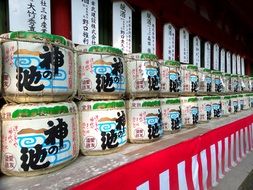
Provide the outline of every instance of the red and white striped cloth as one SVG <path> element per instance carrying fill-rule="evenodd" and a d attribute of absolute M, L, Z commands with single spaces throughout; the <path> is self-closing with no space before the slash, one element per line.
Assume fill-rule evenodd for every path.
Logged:
<path fill-rule="evenodd" d="M 116 189 L 127 190 L 191 190 L 205 190 L 216 186 L 220 180 L 224 177 L 225 173 L 229 171 L 231 167 L 236 166 L 246 155 L 248 153 L 253 150 L 253 115 L 213 130 L 202 135 L 167 148 L 125 165 L 91 180 L 72 187 L 69 189 L 77 190 L 81 189 L 90 190 L 112 190 Z"/>

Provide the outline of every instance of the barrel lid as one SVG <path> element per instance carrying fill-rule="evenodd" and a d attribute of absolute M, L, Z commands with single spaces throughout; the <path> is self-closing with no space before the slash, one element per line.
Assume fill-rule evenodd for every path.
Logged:
<path fill-rule="evenodd" d="M 231 96 L 226 95 L 225 97 L 224 95 L 224 99 L 231 99 Z"/>
<path fill-rule="evenodd" d="M 220 100 L 222 98 L 219 96 L 212 96 L 211 99 L 214 100 Z"/>
<path fill-rule="evenodd" d="M 236 74 L 231 74 L 231 77 L 238 77 L 238 75 Z"/>
<path fill-rule="evenodd" d="M 157 61 L 158 59 L 158 58 L 155 54 L 147 53 L 132 53 L 134 54 L 129 54 L 125 57 L 135 59 L 139 60 L 138 59 L 145 61 Z"/>
<path fill-rule="evenodd" d="M 8 36 L 8 38 L 12 39 L 16 39 L 33 40 L 39 40 L 53 43 L 60 44 L 71 47 L 73 47 L 73 43 L 69 40 L 62 36 L 45 33 L 40 32 L 26 31 L 14 31 L 16 32 L 11 32 L 7 34 L 2 34 L 2 36 Z"/>
<path fill-rule="evenodd" d="M 167 60 L 166 62 L 165 60 L 165 65 L 176 66 L 176 67 L 180 67 L 180 62 L 178 61 L 171 60 Z"/>
<path fill-rule="evenodd" d="M 123 56 L 123 52 L 118 48 L 112 47 L 113 46 L 103 45 L 79 45 L 75 48 L 78 50 L 82 51 L 83 52 L 94 53 L 98 53 L 115 54 L 121 56 Z"/>
<path fill-rule="evenodd" d="M 197 102 L 198 100 L 198 98 L 196 97 L 181 97 L 180 99 L 186 100 L 188 102 Z"/>
<path fill-rule="evenodd" d="M 198 67 L 194 65 L 185 64 L 181 64 L 181 66 L 189 70 L 192 70 L 197 71 L 198 69 Z"/>
<path fill-rule="evenodd" d="M 222 72 L 220 71 L 214 70 L 210 71 L 212 72 L 212 74 L 218 75 L 222 75 Z"/>
<path fill-rule="evenodd" d="M 166 99 L 162 99 L 162 103 L 167 104 L 180 104 L 180 99 L 178 98 L 164 98 Z"/>
<path fill-rule="evenodd" d="M 145 108 L 160 107 L 161 105 L 161 103 L 159 99 L 136 99 L 134 100 L 128 100 L 127 103 L 127 108 L 137 107 L 140 108 Z"/>
<path fill-rule="evenodd" d="M 212 98 L 212 96 L 203 96 L 203 100 L 211 100 Z"/>
<path fill-rule="evenodd" d="M 230 76 L 232 75 L 228 73 L 224 73 L 224 76 Z"/>
<path fill-rule="evenodd" d="M 72 102 L 66 102 L 62 103 L 53 103 L 45 104 L 47 103 L 31 104 L 8 104 L 3 107 L 1 111 L 1 115 L 3 119 L 13 119 L 41 117 L 44 116 L 49 116 L 65 114 L 72 113 L 76 113 L 76 107 L 74 103 Z"/>
<path fill-rule="evenodd" d="M 106 101 L 83 101 L 79 103 L 79 107 L 85 105 L 83 106 L 87 106 L 87 110 L 95 110 L 110 109 L 114 109 L 125 108 L 125 101 L 123 100 L 113 100 L 109 101 L 110 100 Z"/>
<path fill-rule="evenodd" d="M 247 96 L 253 96 L 253 93 L 246 93 L 248 94 L 244 94 Z"/>
<path fill-rule="evenodd" d="M 211 69 L 203 68 L 199 68 L 200 71 L 201 69 L 201 71 L 210 73 L 211 71 Z"/>

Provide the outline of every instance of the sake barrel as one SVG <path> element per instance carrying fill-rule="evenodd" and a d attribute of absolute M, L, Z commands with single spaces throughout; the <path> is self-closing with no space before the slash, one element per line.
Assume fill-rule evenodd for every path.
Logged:
<path fill-rule="evenodd" d="M 217 94 L 224 92 L 224 84 L 222 72 L 218 71 L 214 71 L 216 70 L 212 71 L 212 75 L 214 86 L 213 84 L 212 92 L 216 94 L 219 93 Z"/>
<path fill-rule="evenodd" d="M 239 94 L 237 95 L 238 99 L 239 107 L 239 111 L 241 111 L 245 109 L 244 106 L 245 106 L 245 102 L 244 95 L 243 94 Z"/>
<path fill-rule="evenodd" d="M 214 118 L 216 119 L 221 117 L 222 116 L 221 113 L 222 113 L 221 108 L 221 100 L 220 96 L 212 96 L 212 106 L 213 116 L 212 114 L 213 118 Z"/>
<path fill-rule="evenodd" d="M 244 110 L 248 110 L 250 107 L 250 101 L 248 96 L 246 95 L 248 94 L 243 94 L 243 98 L 244 102 L 243 101 L 244 105 L 244 107 L 243 105 Z"/>
<path fill-rule="evenodd" d="M 111 153 L 119 150 L 127 141 L 127 130 L 125 101 L 121 100 L 108 100 L 104 101 L 83 101 L 79 103 L 80 126 L 81 146 L 81 152 L 85 155 L 101 155 Z"/>
<path fill-rule="evenodd" d="M 180 66 L 180 62 L 174 61 L 166 61 L 164 64 L 160 64 L 161 85 L 160 96 L 161 97 L 173 97 L 178 96 L 181 91 L 181 75 Z"/>
<path fill-rule="evenodd" d="M 161 101 L 162 118 L 162 126 L 164 131 L 167 132 L 172 132 L 180 130 L 182 126 L 181 112 L 180 99 L 178 98 L 163 98 L 159 100 Z"/>
<path fill-rule="evenodd" d="M 126 59 L 127 61 L 127 89 L 126 89 L 128 98 L 129 97 L 156 97 L 159 95 L 160 89 L 160 77 L 159 64 L 157 60 L 157 56 L 152 54 L 142 53 L 137 53 L 135 54 L 131 54 L 127 55 Z"/>
<path fill-rule="evenodd" d="M 211 121 L 212 113 L 212 107 L 211 96 L 200 96 L 202 97 L 198 97 L 198 101 L 199 117 L 199 123 L 205 123 L 209 121 L 210 119 Z"/>
<path fill-rule="evenodd" d="M 211 71 L 210 69 L 202 68 L 197 69 L 199 70 L 199 89 L 198 94 L 203 95 L 205 95 L 211 92 L 212 86 L 212 78 Z"/>
<path fill-rule="evenodd" d="M 0 35 L 6 38 L 6 40 L 2 40 L 3 54 L 3 66 L 4 64 L 3 73 L 3 96 L 7 101 L 23 103 L 24 102 L 54 102 L 66 100 L 73 97 L 76 89 L 74 81 L 75 79 L 75 69 L 73 53 L 73 46 L 72 42 L 60 36 L 43 33 L 31 32 L 11 32 L 11 33 Z"/>
<path fill-rule="evenodd" d="M 231 87 L 232 92 L 239 92 L 239 84 L 238 75 L 234 74 L 232 74 L 231 77 L 231 81 L 232 89 Z"/>
<path fill-rule="evenodd" d="M 253 93 L 249 93 L 248 95 L 247 93 L 247 97 L 249 97 L 249 107 L 252 108 L 253 108 Z"/>
<path fill-rule="evenodd" d="M 230 94 L 232 90 L 231 87 L 232 89 L 231 82 L 231 74 L 225 73 L 223 73 L 223 77 L 224 87 L 224 93 L 229 94 Z"/>
<path fill-rule="evenodd" d="M 188 127 L 186 128 L 195 127 L 199 120 L 198 100 L 197 98 L 198 97 L 180 97 L 181 106 L 182 120 L 183 127 Z"/>
<path fill-rule="evenodd" d="M 185 95 L 194 95 L 198 92 L 199 88 L 199 82 L 198 67 L 193 65 L 182 65 L 181 63 L 181 67 L 182 83 L 182 94 Z"/>
<path fill-rule="evenodd" d="M 231 113 L 237 113 L 238 112 L 240 108 L 239 109 L 239 104 L 237 95 L 232 95 L 231 98 Z"/>
<path fill-rule="evenodd" d="M 253 92 L 253 77 L 249 77 L 249 91 L 252 92 Z"/>
<path fill-rule="evenodd" d="M 249 92 L 250 88 L 250 84 L 248 83 L 250 83 L 249 78 L 247 75 L 240 75 L 241 83 L 241 91 L 244 92 Z"/>
<path fill-rule="evenodd" d="M 134 99 L 136 100 L 131 100 L 127 101 L 126 105 L 127 107 L 128 125 L 128 129 L 129 141 L 132 143 L 145 143 L 154 141 L 159 139 L 163 135 L 162 120 L 162 115 L 161 111 L 160 100 L 158 99 Z"/>
<path fill-rule="evenodd" d="M 224 95 L 226 96 L 221 96 L 221 115 L 226 117 L 227 115 L 228 117 L 231 111 L 230 104 L 229 106 L 230 96 L 228 95 Z"/>
<path fill-rule="evenodd" d="M 1 111 L 2 121 L 2 155 L 1 168 L 2 172 L 8 175 L 19 176 L 33 176 L 48 173 L 64 167 L 77 157 L 79 152 L 79 137 L 78 118 L 76 105 L 72 102 L 61 102 L 59 103 L 51 103 L 47 104 L 43 103 L 35 104 L 8 104 L 3 107 Z"/>
<path fill-rule="evenodd" d="M 78 95 L 83 97 L 86 99 L 121 99 L 125 95 L 126 85 L 126 73 L 125 64 L 122 51 L 120 49 L 109 46 L 101 45 L 92 45 L 86 46 L 80 45 L 76 47 L 77 51 L 77 59 L 79 71 L 78 76 Z"/>

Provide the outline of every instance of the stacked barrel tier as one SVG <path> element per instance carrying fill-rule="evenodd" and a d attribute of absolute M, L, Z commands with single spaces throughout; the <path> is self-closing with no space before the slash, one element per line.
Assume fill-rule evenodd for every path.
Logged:
<path fill-rule="evenodd" d="M 157 56 L 152 54 L 142 53 L 138 53 L 136 54 L 130 54 L 126 56 L 127 64 L 127 97 L 130 98 L 136 98 L 134 97 L 141 98 L 158 97 L 160 90 L 160 77 L 159 64 L 157 60 Z"/>
<path fill-rule="evenodd" d="M 96 45 L 86 46 L 80 45 L 76 47 L 77 51 L 78 72 L 78 94 L 86 99 L 121 99 L 125 95 L 126 85 L 126 73 L 125 64 L 122 51 L 119 49 L 109 46 L 100 45 Z"/>
<path fill-rule="evenodd" d="M 52 102 L 63 101 L 73 96 L 75 89 L 74 79 L 75 77 L 74 73 L 75 65 L 74 67 L 73 44 L 68 40 L 63 37 L 44 33 L 30 32 L 11 32 L 0 36 L 6 39 L 1 40 L 3 57 L 3 96 L 8 101 L 21 103 L 24 102 Z"/>
<path fill-rule="evenodd" d="M 163 134 L 162 121 L 162 115 L 160 101 L 159 99 L 140 99 L 136 100 L 130 100 L 126 101 L 127 110 L 128 132 L 128 137 L 130 142 L 135 143 L 145 143 L 154 141 L 160 139 L 160 136 L 161 138 Z"/>
<path fill-rule="evenodd" d="M 166 61 L 164 62 L 160 62 L 160 70 L 161 82 L 160 97 L 175 97 L 180 95 L 182 89 L 181 84 L 182 84 L 181 77 L 180 62 L 174 61 Z"/>
<path fill-rule="evenodd" d="M 197 66 L 184 64 L 181 64 L 181 68 L 182 84 L 182 92 L 181 94 L 185 96 L 191 96 L 197 94 L 197 93 L 199 89 L 199 79 L 198 70 Z"/>
<path fill-rule="evenodd" d="M 79 133 L 77 107 L 73 102 L 62 102 L 58 103 L 50 103 L 46 104 L 42 103 L 36 104 L 8 104 L 3 107 L 1 111 L 2 121 L 2 153 L 1 168 L 2 172 L 8 175 L 19 176 L 31 176 L 43 174 L 51 172 L 61 168 L 68 164 L 77 157 L 79 150 Z"/>
<path fill-rule="evenodd" d="M 199 123 L 205 123 L 209 121 L 210 120 L 211 120 L 213 112 L 212 111 L 212 105 L 211 98 L 213 97 L 209 96 L 200 96 L 202 97 L 198 97 L 198 101 L 199 117 Z"/>
<path fill-rule="evenodd" d="M 101 155 L 111 153 L 119 150 L 122 146 L 126 144 L 127 140 L 127 121 L 126 112 L 125 101 L 121 100 L 108 100 L 106 101 L 83 101 L 79 103 L 80 128 L 81 144 L 81 152 L 85 155 Z"/>
<path fill-rule="evenodd" d="M 189 128 L 196 127 L 196 125 L 199 121 L 199 113 L 198 102 L 198 98 L 196 97 L 180 97 L 181 106 L 182 114 L 182 121 L 183 127 Z"/>
<path fill-rule="evenodd" d="M 161 101 L 162 118 L 162 125 L 164 132 L 170 132 L 172 133 L 180 130 L 182 127 L 181 109 L 180 100 L 179 98 L 163 98 L 159 100 Z"/>
<path fill-rule="evenodd" d="M 210 73 L 212 73 L 212 79 L 213 83 L 211 92 L 215 95 L 220 94 L 225 92 L 225 84 L 223 78 L 223 73 L 219 71 L 214 70 Z"/>
<path fill-rule="evenodd" d="M 198 69 L 199 73 L 199 89 L 197 94 L 200 95 L 206 95 L 211 93 L 213 83 L 212 82 L 212 77 L 211 70 L 209 69 L 204 68 L 200 68 Z"/>

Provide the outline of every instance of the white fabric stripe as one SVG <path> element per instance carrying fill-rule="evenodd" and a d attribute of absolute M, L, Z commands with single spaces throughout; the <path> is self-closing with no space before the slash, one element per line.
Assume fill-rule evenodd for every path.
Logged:
<path fill-rule="evenodd" d="M 160 190 L 170 190 L 169 177 L 169 170 L 165 170 L 164 172 L 160 173 L 159 178 Z"/>
<path fill-rule="evenodd" d="M 217 182 L 217 178 L 216 163 L 216 153 L 215 144 L 214 144 L 210 146 L 211 158 L 211 175 L 212 181 L 211 179 L 212 183 L 212 187 L 214 187 L 218 184 Z"/>
<path fill-rule="evenodd" d="M 146 181 L 146 182 L 140 185 L 135 189 L 137 190 L 149 190 L 149 181 Z"/>
<path fill-rule="evenodd" d="M 239 155 L 239 150 L 240 152 L 239 148 L 240 150 L 239 143 L 239 131 L 236 131 L 236 137 L 235 141 L 236 147 L 236 159 L 238 163 L 239 161 L 240 163 L 241 159 Z"/>
<path fill-rule="evenodd" d="M 178 178 L 179 190 L 188 190 L 186 178 L 185 167 L 185 161 L 180 162 L 177 166 L 178 172 Z"/>
<path fill-rule="evenodd" d="M 249 153 L 250 149 L 249 148 L 249 138 L 248 131 L 248 127 L 245 128 L 245 133 L 246 147 L 246 153 Z"/>
<path fill-rule="evenodd" d="M 207 190 L 207 184 L 208 172 L 207 163 L 206 150 L 202 150 L 204 151 L 201 151 L 200 155 L 202 168 L 202 177 L 203 189 L 206 190 Z"/>
<path fill-rule="evenodd" d="M 249 128 L 249 132 L 250 138 L 249 137 L 250 150 L 253 150 L 253 146 L 252 137 L 252 129 L 250 124 Z"/>
<path fill-rule="evenodd" d="M 252 150 L 253 148 L 253 124 L 251 124 L 251 138 Z"/>
<path fill-rule="evenodd" d="M 230 147 L 231 145 L 230 149 L 231 163 L 232 166 L 235 167 L 237 165 L 234 159 L 234 134 L 231 134 L 231 140 Z"/>
<path fill-rule="evenodd" d="M 225 155 L 224 160 L 225 158 L 224 162 L 224 166 L 225 172 L 228 172 L 230 170 L 228 166 L 228 156 L 229 152 L 228 141 L 228 137 L 226 137 L 225 140 L 225 147 L 224 145 L 225 151 Z"/>
<path fill-rule="evenodd" d="M 219 168 L 218 172 L 219 174 L 219 179 L 223 178 L 224 176 L 222 170 L 222 141 L 220 141 L 222 140 L 218 141 L 218 160 L 219 166 L 218 164 Z"/>
<path fill-rule="evenodd" d="M 199 181 L 198 176 L 199 166 L 197 158 L 197 155 L 196 155 L 192 157 L 192 179 L 194 187 L 194 190 L 199 190 Z"/>
<path fill-rule="evenodd" d="M 240 131 L 240 144 L 241 148 L 240 146 L 241 152 L 242 157 L 245 157 L 246 156 L 244 150 L 244 131 L 242 128 Z"/>

